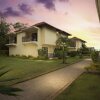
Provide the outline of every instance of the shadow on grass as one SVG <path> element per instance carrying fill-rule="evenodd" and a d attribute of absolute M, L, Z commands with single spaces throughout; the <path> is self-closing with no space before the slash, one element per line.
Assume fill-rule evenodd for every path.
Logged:
<path fill-rule="evenodd" d="M 11 86 L 0 85 L 0 93 L 5 95 L 14 96 L 18 96 L 17 93 L 18 92 L 24 91 L 22 89 L 16 88 L 15 88 Z M 5 69 L 5 66 L 1 66 L 3 67 L 0 67 L 0 77 L 1 77 L 6 74 L 10 71 L 12 70 L 10 69 Z M 1 80 L 0 82 L 2 82 Z M 13 78 L 13 80 L 14 80 L 14 79 Z M 5 81 L 6 81 L 6 80 L 5 79 Z M 7 81 L 8 81 L 8 80 L 7 79 Z M 10 81 L 10 80 L 9 79 L 9 81 Z"/>
<path fill-rule="evenodd" d="M 5 95 L 14 96 L 18 96 L 17 93 L 18 92 L 24 91 L 23 90 L 18 88 L 14 88 L 10 86 L 0 86 L 0 93 Z"/>

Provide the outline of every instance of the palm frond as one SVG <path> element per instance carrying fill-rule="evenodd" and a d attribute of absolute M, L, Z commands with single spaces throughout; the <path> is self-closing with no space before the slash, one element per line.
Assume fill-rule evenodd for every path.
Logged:
<path fill-rule="evenodd" d="M 15 93 L 20 92 L 22 91 L 22 89 L 10 87 L 11 86 L 0 86 L 0 93 L 3 94 L 11 96 L 19 96 Z"/>
<path fill-rule="evenodd" d="M 18 88 L 14 88 L 10 86 L 6 86 L 2 84 L 1 86 L 0 84 L 0 93 L 5 95 L 14 96 L 19 96 L 15 93 L 18 92 L 22 91 L 22 90 Z M 1 77 L 10 71 L 12 70 L 8 69 L 4 69 L 6 68 L 3 66 L 1 67 L 0 68 L 0 77 Z M 16 79 L 12 79 L 8 80 L 4 80 L 5 82 L 8 81 L 14 80 Z M 3 82 L 1 79 L 0 82 Z"/>

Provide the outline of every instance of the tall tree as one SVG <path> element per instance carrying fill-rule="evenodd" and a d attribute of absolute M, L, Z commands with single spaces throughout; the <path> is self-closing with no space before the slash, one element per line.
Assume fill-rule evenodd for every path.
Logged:
<path fill-rule="evenodd" d="M 66 63 L 66 54 L 68 50 L 69 43 L 69 39 L 66 37 L 62 37 L 64 36 L 59 35 L 59 37 L 56 42 L 56 45 L 57 47 L 62 49 L 63 55 L 62 54 L 63 63 Z"/>
<path fill-rule="evenodd" d="M 5 49 L 6 48 L 5 44 L 7 43 L 7 35 L 6 35 L 10 30 L 9 24 L 5 21 L 5 19 L 1 14 L 0 17 L 0 49 Z"/>

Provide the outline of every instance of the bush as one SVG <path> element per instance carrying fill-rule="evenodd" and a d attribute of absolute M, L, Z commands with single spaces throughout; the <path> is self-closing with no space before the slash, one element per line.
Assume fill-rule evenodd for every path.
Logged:
<path fill-rule="evenodd" d="M 27 59 L 29 57 L 25 55 L 21 55 L 21 56 L 18 57 L 20 58 Z"/>
<path fill-rule="evenodd" d="M 9 51 L 7 50 L 0 50 L 0 55 L 6 56 L 4 55 L 9 55 Z"/>
<path fill-rule="evenodd" d="M 100 61 L 99 52 L 97 51 L 93 51 L 91 54 L 92 61 L 95 63 L 96 63 Z"/>
<path fill-rule="evenodd" d="M 78 55 L 77 51 L 71 51 L 67 54 L 69 55 L 67 56 L 74 57 Z"/>
<path fill-rule="evenodd" d="M 48 59 L 48 49 L 47 48 L 43 48 L 38 50 L 38 56 L 39 54 L 38 58 L 41 59 Z"/>
<path fill-rule="evenodd" d="M 56 57 L 60 59 L 63 57 L 63 53 L 62 49 L 58 48 L 55 48 L 54 53 L 54 57 Z"/>
<path fill-rule="evenodd" d="M 100 63 L 92 63 L 90 66 L 86 67 L 85 68 L 87 72 L 96 72 L 94 73 L 99 72 L 100 72 Z"/>

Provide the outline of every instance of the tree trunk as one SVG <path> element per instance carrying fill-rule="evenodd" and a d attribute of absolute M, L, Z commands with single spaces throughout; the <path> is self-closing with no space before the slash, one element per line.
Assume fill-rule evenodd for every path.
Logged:
<path fill-rule="evenodd" d="M 63 65 L 65 62 L 65 47 L 63 45 Z"/>

